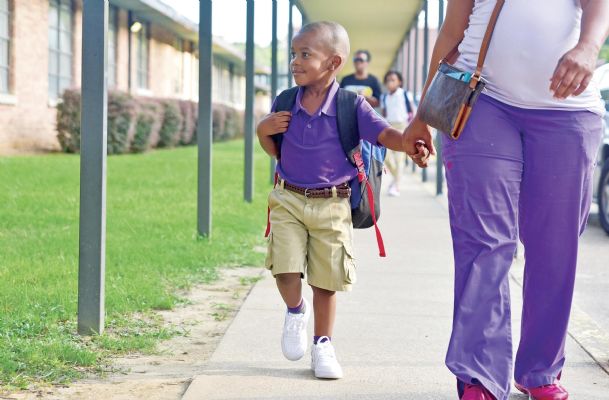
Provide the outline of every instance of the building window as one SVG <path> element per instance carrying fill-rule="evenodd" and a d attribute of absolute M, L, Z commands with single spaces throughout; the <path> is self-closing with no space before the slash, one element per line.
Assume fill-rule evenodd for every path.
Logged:
<path fill-rule="evenodd" d="M 73 45 L 73 22 L 71 0 L 50 0 L 49 9 L 49 99 L 56 100 L 64 90 L 72 85 Z"/>
<path fill-rule="evenodd" d="M 9 71 L 10 41 L 10 14 L 8 0 L 0 0 L 0 93 L 5 94 L 9 93 Z"/>
<path fill-rule="evenodd" d="M 111 5 L 109 9 L 108 34 L 108 86 L 111 88 L 115 88 L 117 84 L 117 58 L 118 36 L 118 9 L 114 6 Z"/>
<path fill-rule="evenodd" d="M 138 88 L 143 89 L 148 89 L 149 77 L 149 29 L 147 24 L 141 22 L 141 27 L 137 33 L 137 76 Z"/>

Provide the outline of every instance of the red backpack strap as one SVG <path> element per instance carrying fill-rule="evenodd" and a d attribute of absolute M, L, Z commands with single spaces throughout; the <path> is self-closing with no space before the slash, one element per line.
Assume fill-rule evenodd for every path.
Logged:
<path fill-rule="evenodd" d="M 378 248 L 380 257 L 386 257 L 384 242 L 379 228 L 378 227 L 375 213 L 375 209 L 374 196 L 372 188 L 369 182 L 365 173 L 365 169 L 361 153 L 358 149 L 354 154 L 353 160 L 354 159 L 357 167 L 358 173 L 358 180 L 361 184 L 365 184 L 373 223 L 374 224 Z"/>
<path fill-rule="evenodd" d="M 269 236 L 271 228 L 270 217 L 270 206 L 268 206 L 267 209 L 267 225 L 265 233 L 265 238 Z M 276 171 L 274 178 L 274 186 L 275 188 L 278 182 L 278 174 Z"/>
<path fill-rule="evenodd" d="M 369 182 L 366 177 L 365 184 L 367 189 L 367 193 L 369 201 L 372 219 L 374 224 L 377 242 L 380 257 L 386 257 L 384 242 L 379 228 L 377 224 L 375 213 L 374 195 L 373 194 L 372 188 Z"/>

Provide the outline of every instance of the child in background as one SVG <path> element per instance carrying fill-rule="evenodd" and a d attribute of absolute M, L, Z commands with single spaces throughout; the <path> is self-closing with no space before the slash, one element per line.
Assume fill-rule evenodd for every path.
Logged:
<path fill-rule="evenodd" d="M 283 354 L 287 359 L 295 361 L 303 357 L 308 347 L 307 324 L 310 313 L 314 315 L 314 332 L 311 367 L 316 378 L 337 379 L 344 375 L 335 355 L 332 336 L 336 310 L 336 291 L 349 291 L 356 278 L 352 242 L 353 234 L 349 181 L 356 177 L 358 171 L 348 159 L 342 147 L 337 126 L 337 98 L 340 90 L 335 78 L 349 57 L 350 47 L 347 31 L 339 24 L 332 22 L 316 22 L 303 26 L 291 43 L 292 54 L 291 71 L 299 88 L 291 111 L 277 111 L 276 101 L 270 112 L 258 125 L 257 134 L 262 147 L 270 156 L 279 157 L 277 165 L 278 181 L 269 198 L 270 220 L 270 234 L 266 265 L 275 278 L 278 289 L 287 307 L 281 343 Z M 358 95 L 355 104 L 359 138 L 396 150 L 402 150 L 402 132 L 392 128 L 381 116 L 377 114 L 363 96 Z M 314 294 L 312 307 L 303 297 L 302 279 L 305 274 Z M 284 133 L 280 150 L 272 137 L 279 133 Z"/>
<path fill-rule="evenodd" d="M 389 92 L 381 96 L 381 105 L 383 115 L 393 128 L 403 132 L 407 125 L 411 120 L 414 114 L 412 103 L 407 92 L 403 90 L 403 80 L 402 76 L 399 72 L 391 70 L 386 73 L 384 77 L 384 84 Z M 395 197 L 400 196 L 400 186 L 401 174 L 405 165 L 405 153 L 388 149 L 385 164 L 392 176 L 393 180 L 388 189 L 388 195 Z"/>

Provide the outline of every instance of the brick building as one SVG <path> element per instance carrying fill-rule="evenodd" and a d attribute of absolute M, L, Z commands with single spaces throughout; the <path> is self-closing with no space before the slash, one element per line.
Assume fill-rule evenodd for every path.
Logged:
<path fill-rule="evenodd" d="M 80 87 L 82 39 L 82 0 L 0 0 L 0 154 L 52 150 L 58 149 L 55 128 L 56 106 L 65 88 Z M 198 65 L 197 52 L 198 26 L 159 0 L 110 0 L 108 47 L 108 88 L 128 92 L 134 95 L 198 100 Z M 214 102 L 244 109 L 245 86 L 243 54 L 232 46 L 214 39 L 213 96 Z"/>

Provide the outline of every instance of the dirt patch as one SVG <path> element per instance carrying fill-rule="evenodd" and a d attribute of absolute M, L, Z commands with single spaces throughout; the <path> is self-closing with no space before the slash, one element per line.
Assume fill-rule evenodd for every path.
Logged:
<path fill-rule="evenodd" d="M 220 270 L 220 279 L 211 284 L 197 286 L 187 293 L 180 294 L 189 300 L 188 304 L 170 311 L 158 312 L 166 323 L 184 330 L 187 334 L 175 337 L 159 344 L 159 355 L 133 355 L 114 359 L 113 365 L 121 372 L 111 374 L 103 378 L 95 377 L 77 382 L 68 387 L 49 387 L 29 392 L 0 396 L 0 399 L 32 400 L 37 399 L 60 400 L 132 400 L 136 399 L 157 400 L 176 400 L 181 398 L 192 378 L 204 368 L 203 362 L 209 359 L 253 285 L 261 276 L 262 270 L 258 268 L 230 268 Z"/>

